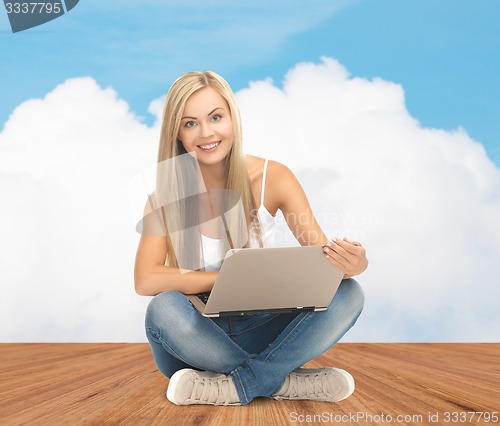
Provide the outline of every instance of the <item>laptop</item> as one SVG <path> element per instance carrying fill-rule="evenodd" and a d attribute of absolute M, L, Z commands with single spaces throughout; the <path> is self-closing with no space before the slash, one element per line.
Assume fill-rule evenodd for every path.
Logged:
<path fill-rule="evenodd" d="M 302 246 L 300 247 L 232 249 L 227 252 L 216 280 L 211 292 L 187 296 L 194 306 L 206 317 L 253 315 L 265 313 L 285 313 L 307 311 L 325 311 L 332 300 L 344 276 L 343 272 L 331 264 L 325 257 L 322 246 Z"/>

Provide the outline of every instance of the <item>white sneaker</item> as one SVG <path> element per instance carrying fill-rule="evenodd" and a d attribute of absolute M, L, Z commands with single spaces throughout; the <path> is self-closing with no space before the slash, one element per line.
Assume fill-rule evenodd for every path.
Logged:
<path fill-rule="evenodd" d="M 175 404 L 180 405 L 202 404 L 217 405 L 241 405 L 236 389 L 233 382 L 232 378 L 224 374 L 215 373 L 207 371 L 198 371 L 191 369 L 181 369 L 173 374 L 170 380 L 166 394 L 167 398 Z"/>
<path fill-rule="evenodd" d="M 345 370 L 329 367 L 317 369 L 304 369 L 300 368 L 293 371 L 288 375 L 279 391 L 270 397 L 279 400 L 312 400 L 330 402 L 338 402 L 348 397 L 354 392 L 355 386 L 353 377 Z"/>

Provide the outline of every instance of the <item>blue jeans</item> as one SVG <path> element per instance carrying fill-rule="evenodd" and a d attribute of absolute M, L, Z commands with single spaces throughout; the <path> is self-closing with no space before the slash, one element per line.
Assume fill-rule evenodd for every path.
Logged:
<path fill-rule="evenodd" d="M 253 316 L 237 316 L 214 318 L 204 318 L 182 293 L 174 291 L 161 292 L 151 300 L 146 313 L 146 334 L 157 366 L 165 376 L 170 377 L 179 369 L 191 368 L 229 374 L 232 378 L 242 404 L 247 404 L 257 396 L 269 396 L 278 391 L 289 373 L 328 350 L 354 325 L 363 308 L 364 294 L 359 284 L 353 279 L 344 279 L 341 284 L 327 311 L 283 314 L 265 314 Z"/>

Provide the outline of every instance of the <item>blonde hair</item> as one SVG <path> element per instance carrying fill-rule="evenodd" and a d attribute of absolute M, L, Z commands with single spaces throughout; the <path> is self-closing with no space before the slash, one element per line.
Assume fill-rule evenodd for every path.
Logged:
<path fill-rule="evenodd" d="M 223 97 L 228 105 L 232 121 L 234 140 L 231 150 L 225 159 L 224 168 L 226 179 L 226 188 L 238 194 L 243 208 L 245 224 L 237 223 L 242 221 L 241 214 L 238 219 L 228 221 L 229 233 L 233 238 L 229 237 L 229 241 L 245 241 L 244 247 L 249 247 L 250 238 L 239 239 L 243 225 L 247 235 L 253 235 L 262 248 L 261 232 L 256 212 L 257 212 L 246 166 L 242 143 L 242 133 L 241 118 L 235 97 L 228 83 L 219 75 L 211 71 L 189 72 L 177 78 L 168 91 L 164 105 L 157 162 L 158 166 L 156 182 L 157 208 L 160 206 L 167 238 L 167 253 L 165 265 L 179 267 L 179 263 L 176 255 L 183 253 L 194 260 L 192 265 L 199 265 L 199 253 L 196 249 L 200 246 L 201 236 L 183 232 L 179 242 L 173 242 L 167 225 L 166 214 L 163 207 L 166 201 L 162 194 L 170 196 L 172 192 L 177 192 L 179 199 L 191 194 L 179 194 L 179 178 L 171 171 L 166 175 L 159 166 L 164 162 L 187 152 L 178 138 L 182 115 L 187 101 L 192 94 L 205 87 L 210 87 Z M 177 229 L 186 229 L 186 222 L 185 215 L 191 213 L 192 209 L 177 208 L 168 210 L 168 225 L 174 224 Z"/>

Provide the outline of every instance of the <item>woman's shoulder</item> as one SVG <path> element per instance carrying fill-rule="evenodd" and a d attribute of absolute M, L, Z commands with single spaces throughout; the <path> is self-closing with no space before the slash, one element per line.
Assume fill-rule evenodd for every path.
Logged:
<path fill-rule="evenodd" d="M 272 181 L 285 179 L 291 174 L 293 174 L 289 168 L 285 165 L 277 161 L 270 159 L 268 159 L 267 171 L 266 176 L 266 182 L 271 179 Z M 258 178 L 262 177 L 266 158 L 264 158 L 246 154 L 246 160 L 247 168 L 250 178 L 254 177 Z"/>

